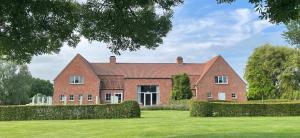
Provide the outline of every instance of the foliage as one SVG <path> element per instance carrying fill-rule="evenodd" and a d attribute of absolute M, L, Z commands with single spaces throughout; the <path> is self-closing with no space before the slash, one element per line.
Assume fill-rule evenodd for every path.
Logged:
<path fill-rule="evenodd" d="M 177 75 L 176 75 L 172 77 L 173 84 L 172 89 L 172 98 L 173 100 L 190 99 L 192 98 L 192 92 L 190 86 L 191 84 L 190 83 L 189 76 L 185 73 Z"/>
<path fill-rule="evenodd" d="M 133 118 L 140 117 L 140 109 L 136 101 L 125 101 L 124 103 L 118 104 L 96 105 L 84 105 L 76 106 L 70 105 L 64 106 L 60 105 L 50 106 L 0 106 L 0 121 L 9 120 L 63 120 L 70 119 L 68 120 L 75 119 L 89 119 L 112 118 Z"/>
<path fill-rule="evenodd" d="M 43 80 L 34 78 L 31 75 L 28 69 L 27 65 L 19 65 L 15 63 L 2 61 L 0 59 L 0 106 L 1 104 L 8 105 L 20 105 L 29 103 L 32 96 L 38 93 L 40 93 L 46 95 L 52 95 L 53 91 L 53 87 L 51 83 L 48 81 Z"/>
<path fill-rule="evenodd" d="M 285 38 L 289 43 L 289 44 L 294 45 L 298 48 L 300 48 L 300 19 L 294 21 L 290 21 L 290 22 L 286 24 L 287 28 L 288 31 L 284 32 L 284 34 L 283 34 Z"/>
<path fill-rule="evenodd" d="M 0 70 L 0 74 L 1 78 L 0 79 L 0 91 L 1 95 L 0 100 L 0 104 L 14 104 L 12 105 L 19 104 L 25 104 L 29 102 L 29 98 L 27 94 L 30 90 L 31 83 L 31 75 L 26 65 L 18 65 L 10 62 L 6 62 L 0 61 L 1 63 Z"/>
<path fill-rule="evenodd" d="M 244 76 L 248 83 L 248 90 L 247 95 L 248 99 L 252 100 L 265 99 L 276 99 L 280 98 L 299 99 L 297 95 L 298 95 L 297 89 L 299 88 L 299 84 L 300 78 L 298 77 L 300 72 L 298 68 L 300 67 L 299 60 L 300 56 L 298 51 L 292 48 L 285 47 L 281 46 L 272 46 L 268 44 L 263 45 L 263 46 L 256 48 L 253 54 L 249 57 L 245 72 L 245 76 Z M 289 96 L 283 96 L 292 91 L 294 98 L 290 93 Z"/>
<path fill-rule="evenodd" d="M 292 20 L 295 20 L 300 19 L 300 1 L 298 0 L 249 0 L 249 3 L 253 4 L 256 11 L 258 11 L 260 14 L 260 18 L 263 19 L 269 19 L 271 22 L 276 23 L 286 23 Z M 231 3 L 237 1 L 235 0 L 217 0 L 218 3 Z"/>
<path fill-rule="evenodd" d="M 119 50 L 136 50 L 143 46 L 153 49 L 162 43 L 162 37 L 165 37 L 171 28 L 172 7 L 182 3 L 182 0 L 149 0 L 145 1 L 137 0 L 88 0 L 84 3 L 79 3 L 74 0 L 45 0 L 41 1 L 31 0 L 9 0 L 0 2 L 0 55 L 2 59 L 16 61 L 20 63 L 30 62 L 32 56 L 48 53 L 58 52 L 65 42 L 72 47 L 76 47 L 80 40 L 81 35 L 91 41 L 94 40 L 107 43 L 112 52 L 119 53 Z M 161 10 L 164 12 L 160 14 L 156 10 Z"/>
<path fill-rule="evenodd" d="M 28 92 L 29 97 L 32 97 L 37 94 L 40 94 L 48 96 L 52 96 L 53 94 L 53 84 L 48 80 L 44 80 L 37 78 L 33 78 L 32 81 L 31 89 L 29 93 Z"/>
<path fill-rule="evenodd" d="M 190 112 L 191 117 L 192 116 L 199 116 L 210 117 L 214 116 L 218 117 L 239 116 L 300 116 L 300 103 L 217 103 L 209 102 L 193 101 Z"/>

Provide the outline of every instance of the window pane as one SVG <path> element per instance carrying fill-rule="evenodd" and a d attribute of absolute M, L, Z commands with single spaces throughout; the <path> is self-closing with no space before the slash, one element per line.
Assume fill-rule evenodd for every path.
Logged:
<path fill-rule="evenodd" d="M 156 85 L 151 85 L 150 88 L 150 92 L 156 92 Z"/>
<path fill-rule="evenodd" d="M 223 76 L 224 78 L 224 83 L 227 83 L 227 76 Z"/>
<path fill-rule="evenodd" d="M 157 104 L 157 94 L 156 93 L 152 93 L 152 104 L 155 105 Z"/>
<path fill-rule="evenodd" d="M 218 76 L 215 76 L 215 83 L 218 83 Z"/>

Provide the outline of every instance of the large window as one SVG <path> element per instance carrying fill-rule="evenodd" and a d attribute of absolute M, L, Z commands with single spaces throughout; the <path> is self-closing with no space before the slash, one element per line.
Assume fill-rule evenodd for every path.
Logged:
<path fill-rule="evenodd" d="M 137 94 L 138 96 L 138 102 L 143 105 L 146 106 L 156 105 L 159 104 L 159 86 L 155 85 L 140 85 L 142 86 L 138 86 Z"/>
<path fill-rule="evenodd" d="M 218 84 L 228 84 L 228 81 L 227 76 L 215 76 L 215 83 Z"/>
<path fill-rule="evenodd" d="M 83 84 L 84 82 L 84 77 L 82 76 L 76 75 L 72 75 L 74 76 L 70 76 L 69 83 L 72 84 Z"/>

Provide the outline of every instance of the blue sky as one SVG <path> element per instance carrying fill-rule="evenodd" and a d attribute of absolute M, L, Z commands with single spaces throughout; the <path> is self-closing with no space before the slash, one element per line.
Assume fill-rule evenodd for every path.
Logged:
<path fill-rule="evenodd" d="M 245 66 L 248 58 L 256 47 L 266 43 L 270 43 L 274 45 L 287 45 L 281 34 L 285 29 L 284 25 L 280 25 L 272 24 L 265 20 L 258 19 L 259 14 L 255 12 L 252 5 L 243 0 L 239 0 L 232 4 L 217 4 L 215 0 L 186 0 L 185 3 L 175 8 L 173 19 L 173 29 L 168 34 L 161 46 L 154 50 L 142 49 L 135 52 L 122 52 L 120 56 L 117 56 L 117 62 L 175 62 L 176 56 L 182 56 L 185 62 L 199 63 L 204 62 L 217 55 L 222 55 L 241 77 L 243 77 Z M 59 54 L 47 55 L 43 55 L 34 57 L 32 63 L 29 64 L 29 68 L 33 76 L 44 79 L 53 80 L 56 76 L 78 52 L 91 62 L 108 62 L 109 56 L 114 54 L 111 54 L 104 43 L 94 42 L 90 43 L 83 38 L 76 49 L 65 46 L 62 48 Z"/>

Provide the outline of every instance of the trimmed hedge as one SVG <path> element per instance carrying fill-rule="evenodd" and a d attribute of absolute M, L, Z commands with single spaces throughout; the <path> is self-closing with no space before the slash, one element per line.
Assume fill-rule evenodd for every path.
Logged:
<path fill-rule="evenodd" d="M 299 116 L 300 114 L 300 103 L 217 103 L 211 102 L 193 101 L 190 110 L 190 115 L 193 116 L 214 117 L 227 117 L 246 116 Z"/>
<path fill-rule="evenodd" d="M 140 108 L 143 110 L 175 110 L 188 111 L 190 107 L 191 100 L 190 99 L 186 99 L 184 100 L 172 100 L 168 103 L 170 104 L 163 105 L 147 106 Z"/>
<path fill-rule="evenodd" d="M 118 104 L 95 105 L 64 105 L 42 106 L 0 106 L 0 121 L 19 120 L 64 120 L 85 119 L 100 119 L 123 118 L 137 118 L 141 115 L 140 111 L 140 107 L 136 101 L 125 101 L 124 103 Z"/>

